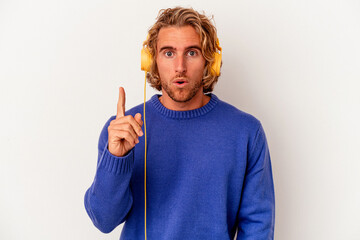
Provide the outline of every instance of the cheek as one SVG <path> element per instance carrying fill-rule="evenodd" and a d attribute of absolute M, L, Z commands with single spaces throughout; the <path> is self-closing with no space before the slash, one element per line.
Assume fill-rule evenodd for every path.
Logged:
<path fill-rule="evenodd" d="M 159 74 L 159 75 L 163 75 L 170 70 L 171 70 L 171 67 L 168 62 L 164 61 L 160 59 L 157 59 L 157 66 Z"/>
<path fill-rule="evenodd" d="M 161 80 L 162 77 L 163 69 L 163 65 L 161 61 L 162 60 L 156 59 L 156 65 L 158 74 Z"/>
<path fill-rule="evenodd" d="M 189 64 L 190 69 L 189 69 L 192 73 L 198 77 L 201 77 L 202 78 L 205 67 L 205 61 L 200 61 L 200 62 Z"/>

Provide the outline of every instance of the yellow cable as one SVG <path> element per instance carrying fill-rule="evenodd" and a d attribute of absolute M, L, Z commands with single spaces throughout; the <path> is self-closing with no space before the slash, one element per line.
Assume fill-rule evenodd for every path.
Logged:
<path fill-rule="evenodd" d="M 144 221 L 144 228 L 145 240 L 147 240 L 147 232 L 146 228 L 147 224 L 146 222 L 147 216 L 147 198 L 146 181 L 146 177 L 147 179 L 146 172 L 147 153 L 147 136 L 146 125 L 145 112 L 146 94 L 146 79 L 147 73 L 145 70 L 145 74 L 144 91 L 144 99 L 143 114 L 144 124 L 145 142 L 144 161 L 144 194 L 145 192 L 144 199 L 144 204 L 145 202 L 144 210 L 145 208 L 144 214 L 145 212 Z"/>

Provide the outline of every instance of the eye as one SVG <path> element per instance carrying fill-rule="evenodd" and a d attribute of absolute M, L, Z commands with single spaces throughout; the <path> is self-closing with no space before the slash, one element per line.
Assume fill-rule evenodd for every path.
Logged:
<path fill-rule="evenodd" d="M 166 51 L 165 54 L 165 56 L 170 57 L 174 56 L 173 55 L 173 52 L 169 51 Z"/>
<path fill-rule="evenodd" d="M 188 55 L 191 56 L 196 56 L 197 54 L 197 52 L 193 50 L 192 50 L 188 52 Z"/>

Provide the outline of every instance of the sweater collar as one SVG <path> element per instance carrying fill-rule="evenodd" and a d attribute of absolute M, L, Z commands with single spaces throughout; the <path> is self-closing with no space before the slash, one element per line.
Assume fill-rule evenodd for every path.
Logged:
<path fill-rule="evenodd" d="M 186 111 L 177 111 L 168 109 L 163 106 L 159 99 L 161 95 L 159 94 L 155 94 L 150 100 L 150 102 L 156 110 L 167 117 L 171 118 L 180 119 L 186 119 L 198 117 L 206 114 L 212 110 L 218 102 L 219 100 L 216 95 L 215 95 L 211 93 L 206 95 L 210 97 L 210 100 L 207 104 L 200 108 L 195 109 Z"/>

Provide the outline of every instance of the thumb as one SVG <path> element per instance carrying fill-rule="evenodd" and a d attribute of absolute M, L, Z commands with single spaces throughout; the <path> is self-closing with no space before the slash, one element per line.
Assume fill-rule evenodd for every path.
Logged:
<path fill-rule="evenodd" d="M 139 113 L 137 113 L 134 117 L 134 118 L 139 124 L 141 127 L 143 124 L 143 122 L 141 118 L 142 118 L 142 115 Z"/>

